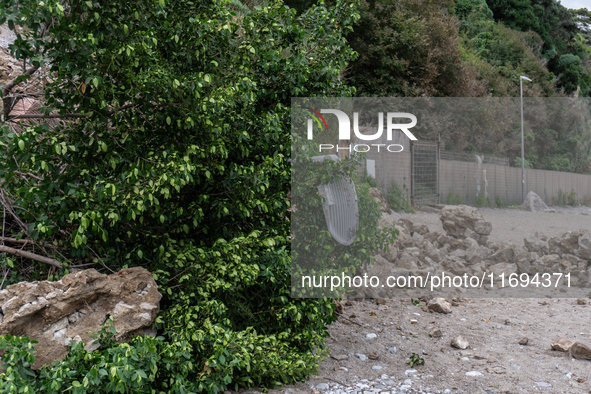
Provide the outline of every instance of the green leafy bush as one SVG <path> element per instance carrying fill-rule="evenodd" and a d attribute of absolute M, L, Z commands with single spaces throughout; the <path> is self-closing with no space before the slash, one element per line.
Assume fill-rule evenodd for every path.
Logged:
<path fill-rule="evenodd" d="M 45 105 L 66 119 L 51 129 L 37 122 L 16 135 L 4 123 L 0 135 L 0 175 L 33 239 L 54 244 L 65 267 L 72 263 L 106 265 L 112 270 L 141 265 L 152 271 L 164 296 L 156 325 L 163 339 L 136 339 L 128 345 L 112 344 L 98 356 L 85 354 L 77 344 L 62 363 L 46 372 L 62 391 L 78 388 L 95 384 L 122 392 L 217 393 L 231 387 L 259 385 L 270 386 L 302 380 L 316 370 L 323 348 L 327 325 L 334 321 L 332 299 L 291 299 L 290 223 L 287 210 L 290 206 L 290 98 L 298 96 L 350 96 L 353 90 L 342 85 L 339 73 L 354 56 L 343 37 L 357 16 L 355 4 L 337 1 L 334 7 L 315 6 L 299 17 L 278 2 L 246 11 L 228 1 L 71 1 L 65 9 L 60 2 L 8 1 L 0 9 L 0 22 L 23 27 L 22 39 L 16 42 L 12 53 L 29 64 L 48 67 L 52 79 L 46 86 Z M 156 376 L 149 385 L 152 364 L 156 362 Z M 20 171 L 36 174 L 37 178 L 19 177 Z M 148 379 L 133 371 L 136 367 L 144 371 Z"/>
<path fill-rule="evenodd" d="M 566 192 L 559 188 L 556 196 L 552 197 L 553 204 L 565 207 L 567 205 L 574 206 L 578 203 L 577 197 L 577 193 L 573 190 L 571 188 L 571 192 Z"/>
<path fill-rule="evenodd" d="M 503 199 L 499 196 L 496 196 L 495 203 L 497 208 L 505 208 L 507 205 Z"/>
<path fill-rule="evenodd" d="M 455 193 L 451 191 L 449 191 L 449 192 L 446 199 L 448 205 L 460 205 L 464 204 L 464 202 L 460 195 Z"/>
<path fill-rule="evenodd" d="M 389 206 L 393 211 L 400 212 L 415 212 L 411 205 L 404 193 L 403 189 L 397 186 L 396 182 L 392 182 L 387 192 L 386 197 Z"/>
<path fill-rule="evenodd" d="M 478 194 L 475 199 L 474 202 L 474 206 L 479 208 L 483 207 L 488 208 L 492 207 L 492 202 L 490 198 L 491 197 L 486 197 L 482 194 Z"/>

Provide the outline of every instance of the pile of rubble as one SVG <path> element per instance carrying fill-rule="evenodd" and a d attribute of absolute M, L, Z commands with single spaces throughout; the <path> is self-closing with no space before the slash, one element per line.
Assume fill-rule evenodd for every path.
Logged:
<path fill-rule="evenodd" d="M 492 230 L 492 224 L 486 221 L 475 207 L 461 206 L 444 206 L 438 214 L 446 234 L 430 231 L 426 225 L 414 225 L 409 219 L 399 218 L 383 209 L 378 228 L 395 228 L 399 233 L 395 242 L 375 256 L 375 263 L 361 268 L 356 274 L 385 278 L 389 276 L 421 276 L 446 274 L 478 276 L 493 274 L 497 276 L 504 273 L 506 277 L 514 273 L 531 275 L 549 273 L 570 273 L 570 285 L 576 287 L 588 287 L 591 280 L 591 271 L 588 266 L 591 259 L 591 232 L 585 230 L 568 232 L 561 237 L 548 238 L 538 233 L 533 237 L 525 237 L 523 246 L 511 244 L 491 242 L 488 237 Z M 396 296 L 395 289 L 384 287 L 359 287 L 356 298 L 387 298 Z"/>

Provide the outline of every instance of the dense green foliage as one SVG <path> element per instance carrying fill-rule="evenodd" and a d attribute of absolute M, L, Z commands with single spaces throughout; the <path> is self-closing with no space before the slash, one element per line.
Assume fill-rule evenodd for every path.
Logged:
<path fill-rule="evenodd" d="M 0 9 L 0 22 L 27 27 L 11 49 L 15 56 L 52 69 L 45 96 L 48 107 L 65 117 L 55 129 L 34 123 L 18 136 L 3 125 L 0 176 L 28 226 L 28 234 L 35 240 L 54 243 L 70 264 L 97 263 L 114 271 L 124 267 L 142 265 L 152 271 L 164 295 L 157 327 L 164 339 L 133 344 L 156 349 L 158 373 L 150 388 L 156 392 L 218 392 L 230 386 L 270 385 L 303 379 L 316 369 L 334 307 L 330 299 L 290 299 L 289 197 L 290 171 L 287 159 L 290 155 L 289 108 L 291 96 L 350 95 L 352 91 L 339 82 L 339 72 L 353 56 L 342 35 L 356 18 L 355 5 L 339 1 L 334 8 L 316 7 L 296 18 L 293 12 L 278 4 L 232 12 L 233 6 L 227 1 L 101 1 L 5 1 Z M 96 360 L 77 349 L 55 370 L 76 369 L 77 378 L 92 377 Z M 17 176 L 17 172 L 38 174 L 40 179 Z M 125 353 L 127 345 L 113 345 L 114 352 Z M 69 113 L 83 114 L 83 119 L 68 117 Z"/>
<path fill-rule="evenodd" d="M 589 43 L 585 42 L 588 38 L 588 32 L 577 25 L 577 21 L 586 16 L 586 9 L 579 12 L 570 12 L 556 0 L 486 0 L 493 13 L 495 19 L 501 21 L 507 26 L 522 32 L 532 31 L 538 34 L 542 40 L 541 56 L 548 61 L 548 69 L 558 76 L 557 87 L 562 88 L 569 94 L 575 91 L 580 87 L 579 95 L 588 97 L 591 93 L 591 58 L 588 51 Z"/>

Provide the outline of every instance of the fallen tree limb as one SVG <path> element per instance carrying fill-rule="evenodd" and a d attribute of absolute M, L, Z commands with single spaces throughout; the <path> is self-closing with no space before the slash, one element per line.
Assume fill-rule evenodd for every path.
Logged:
<path fill-rule="evenodd" d="M 42 244 L 36 242 L 28 239 L 17 239 L 9 237 L 1 237 L 0 235 L 0 242 L 3 241 L 9 243 L 13 243 L 25 245 L 29 244 L 33 245 L 37 245 L 53 249 L 57 249 L 57 246 L 52 245 Z"/>
<path fill-rule="evenodd" d="M 0 246 L 0 252 L 3 252 L 15 255 L 16 256 L 25 258 L 44 263 L 53 266 L 57 268 L 61 268 L 61 263 L 54 259 L 38 255 L 33 253 L 20 250 L 1 245 Z"/>

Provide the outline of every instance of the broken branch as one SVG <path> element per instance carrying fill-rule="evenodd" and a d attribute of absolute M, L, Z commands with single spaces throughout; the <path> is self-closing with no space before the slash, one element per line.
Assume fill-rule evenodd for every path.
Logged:
<path fill-rule="evenodd" d="M 54 259 L 42 256 L 29 252 L 27 252 L 1 245 L 0 246 L 0 252 L 3 252 L 15 255 L 16 256 L 26 258 L 53 266 L 57 268 L 61 268 L 61 263 Z"/>

